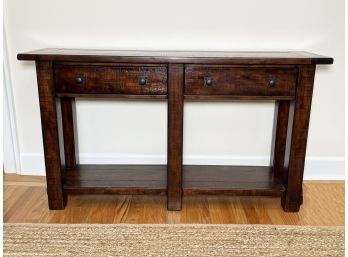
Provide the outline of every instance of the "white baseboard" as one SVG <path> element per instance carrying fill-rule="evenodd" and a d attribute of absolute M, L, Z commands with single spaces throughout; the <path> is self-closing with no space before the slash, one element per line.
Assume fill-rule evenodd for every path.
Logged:
<path fill-rule="evenodd" d="M 344 157 L 307 157 L 306 160 L 304 180 L 344 180 L 345 176 L 344 161 Z M 79 157 L 80 163 L 87 164 L 162 164 L 166 164 L 166 156 L 162 155 L 127 155 L 105 154 L 81 154 Z M 184 164 L 203 165 L 246 165 L 265 166 L 269 165 L 270 160 L 269 157 L 257 156 L 198 156 L 194 155 L 184 157 Z M 21 154 L 21 175 L 36 175 L 45 176 L 44 158 L 43 154 L 31 153 Z"/>

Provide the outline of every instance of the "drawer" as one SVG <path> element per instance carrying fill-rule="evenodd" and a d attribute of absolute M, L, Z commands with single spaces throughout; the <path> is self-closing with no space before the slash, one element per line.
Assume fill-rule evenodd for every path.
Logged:
<path fill-rule="evenodd" d="M 167 68 L 164 66 L 138 66 L 127 66 L 123 67 L 119 66 L 87 66 L 65 65 L 57 65 L 55 68 L 55 84 L 57 93 L 88 94 L 116 94 L 151 95 L 163 95 L 167 94 Z"/>
<path fill-rule="evenodd" d="M 188 65 L 185 69 L 185 95 L 222 95 L 245 96 L 294 96 L 296 88 L 297 76 L 298 71 L 296 66 L 277 67 L 271 66 L 257 66 L 253 67 L 239 66 L 230 66 L 226 67 L 210 66 Z"/>

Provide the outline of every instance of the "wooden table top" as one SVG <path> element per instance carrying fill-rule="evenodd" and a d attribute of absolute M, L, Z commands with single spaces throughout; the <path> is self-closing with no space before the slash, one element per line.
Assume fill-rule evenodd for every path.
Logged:
<path fill-rule="evenodd" d="M 79 62 L 113 62 L 156 63 L 185 63 L 238 64 L 244 65 L 253 64 L 333 64 L 333 58 L 302 51 L 298 51 L 278 52 L 274 51 L 264 52 L 240 52 L 234 51 L 230 52 L 224 51 L 127 51 L 119 50 L 73 49 L 51 48 L 42 49 L 18 54 L 18 60 L 58 61 Z"/>

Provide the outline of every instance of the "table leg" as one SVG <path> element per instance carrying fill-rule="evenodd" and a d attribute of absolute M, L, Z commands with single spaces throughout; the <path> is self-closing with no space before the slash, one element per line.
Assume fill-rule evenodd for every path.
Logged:
<path fill-rule="evenodd" d="M 59 128 L 59 113 L 57 113 L 57 104 L 54 87 L 52 62 L 46 61 L 37 61 L 36 64 L 40 107 L 42 130 L 46 170 L 47 190 L 48 196 L 49 208 L 55 210 L 64 209 L 67 198 L 63 190 L 62 172 L 64 163 L 62 160 L 63 152 L 59 144 L 60 137 Z"/>
<path fill-rule="evenodd" d="M 281 202 L 282 206 L 285 211 L 294 212 L 298 212 L 303 201 L 302 196 L 302 190 L 303 176 L 305 160 L 307 140 L 311 106 L 315 69 L 315 65 L 301 65 L 299 68 L 299 78 L 297 87 L 295 100 L 291 103 L 289 119 L 289 133 L 287 141 L 286 152 L 285 167 L 287 171 L 286 191 L 282 197 Z"/>
<path fill-rule="evenodd" d="M 275 107 L 274 122 L 273 134 L 272 141 L 271 166 L 273 166 L 274 178 L 277 182 L 284 184 L 285 177 L 284 166 L 285 156 L 286 142 L 288 126 L 289 113 L 290 105 L 290 101 L 276 101 Z"/>
<path fill-rule="evenodd" d="M 61 101 L 62 122 L 63 128 L 64 148 L 65 158 L 65 163 L 66 169 L 75 168 L 76 166 L 76 161 L 75 142 L 74 131 L 75 133 L 74 120 L 74 99 L 72 98 L 63 97 L 62 96 Z"/>
<path fill-rule="evenodd" d="M 167 181 L 167 206 L 168 210 L 181 210 L 182 202 L 182 171 L 183 137 L 183 98 L 184 76 L 184 66 L 181 64 L 169 64 L 168 71 L 168 136 Z"/>

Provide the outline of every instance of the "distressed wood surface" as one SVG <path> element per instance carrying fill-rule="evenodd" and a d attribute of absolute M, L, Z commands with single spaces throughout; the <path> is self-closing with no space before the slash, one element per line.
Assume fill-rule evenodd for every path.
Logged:
<path fill-rule="evenodd" d="M 188 65 L 185 69 L 185 95 L 218 95 L 241 96 L 288 96 L 290 97 L 295 95 L 297 76 L 297 68 L 295 67 L 284 68 L 280 67 L 255 67 L 249 66 L 245 67 L 207 66 L 202 66 Z M 211 86 L 205 85 L 204 79 L 209 78 L 213 81 Z M 268 83 L 268 79 L 275 79 L 275 85 L 271 87 Z"/>
<path fill-rule="evenodd" d="M 62 94 L 112 94 L 145 95 L 149 94 L 156 95 L 165 95 L 167 92 L 167 71 L 166 67 L 135 67 L 81 66 L 59 65 L 55 67 L 55 76 L 56 92 Z M 146 85 L 140 85 L 138 80 L 142 78 L 146 79 Z M 80 77 L 84 80 L 80 84 L 75 81 L 76 77 Z"/>
<path fill-rule="evenodd" d="M 89 165 L 83 164 L 67 170 L 64 187 L 67 192 L 77 194 L 95 193 L 102 194 L 112 193 L 119 194 L 166 194 L 167 184 L 167 165 Z M 223 166 L 185 165 L 182 170 L 182 174 L 178 175 L 182 177 L 182 186 L 184 195 L 193 195 L 204 194 L 208 195 L 217 194 L 223 195 L 266 196 L 281 196 L 285 189 L 281 183 L 273 179 L 272 167 L 258 166 Z"/>
<path fill-rule="evenodd" d="M 75 145 L 75 133 L 77 129 L 75 127 L 76 119 L 74 122 L 74 116 L 75 102 L 73 98 L 66 98 L 62 97 L 61 100 L 62 125 L 63 131 L 64 146 L 65 160 L 65 166 L 67 169 L 76 167 L 76 161 L 77 163 L 76 157 L 77 155 Z"/>
<path fill-rule="evenodd" d="M 67 192 L 77 194 L 96 193 L 139 194 L 166 194 L 167 184 L 167 176 L 166 165 L 78 165 L 76 168 L 68 169 L 64 188 Z"/>
<path fill-rule="evenodd" d="M 63 182 L 62 175 L 64 168 L 64 161 L 63 150 L 60 146 L 60 140 L 62 140 L 61 131 L 59 128 L 59 123 L 58 119 L 61 119 L 56 107 L 57 104 L 54 91 L 53 72 L 52 62 L 44 62 L 38 61 L 36 64 L 38 88 L 39 93 L 40 107 L 42 130 L 44 150 L 47 185 L 48 185 L 47 190 L 49 206 L 50 209 L 64 209 L 66 202 L 66 194 L 63 190 Z"/>
<path fill-rule="evenodd" d="M 290 105 L 290 101 L 276 101 L 275 107 L 274 120 L 273 134 L 272 139 L 271 162 L 271 166 L 273 166 L 274 180 L 279 182 L 285 185 L 286 179 L 285 169 L 284 167 L 285 159 L 286 143 L 288 124 Z"/>
<path fill-rule="evenodd" d="M 333 64 L 333 58 L 302 51 L 276 52 L 242 52 L 210 51 L 128 51 L 106 50 L 71 49 L 48 48 L 19 54 L 16 56 L 20 60 L 44 60 L 55 61 L 78 62 L 109 62 L 132 63 L 183 63 L 228 64 L 316 64 Z"/>
<path fill-rule="evenodd" d="M 167 168 L 168 172 L 167 177 L 167 186 L 168 210 L 181 210 L 182 204 L 182 172 L 183 150 L 183 102 L 184 80 L 184 66 L 181 64 L 169 64 L 168 71 L 169 76 L 168 85 L 168 135 L 167 158 Z"/>
<path fill-rule="evenodd" d="M 299 83 L 297 87 L 296 98 L 292 103 L 290 107 L 289 124 L 288 135 L 286 144 L 285 169 L 287 171 L 285 185 L 286 183 L 286 192 L 282 198 L 282 205 L 285 211 L 298 211 L 303 201 L 303 193 L 302 186 L 304 169 L 306 152 L 310 115 L 312 97 L 315 69 L 315 65 L 301 65 L 299 72 Z"/>
<path fill-rule="evenodd" d="M 54 209 L 63 209 L 66 202 L 66 192 L 73 193 L 167 194 L 167 210 L 182 210 L 182 194 L 212 194 L 266 196 L 281 196 L 283 209 L 290 212 L 298 211 L 303 201 L 302 183 L 314 77 L 316 64 L 331 64 L 334 59 L 305 52 L 182 52 L 77 50 L 61 49 L 45 49 L 17 55 L 19 60 L 36 60 L 48 190 L 49 208 Z M 138 173 L 134 172 L 134 167 L 129 166 L 123 175 L 121 166 L 76 166 L 77 160 L 74 128 L 73 97 L 109 97 L 129 99 L 168 99 L 168 139 L 167 166 L 149 168 L 151 172 L 144 173 L 148 168 L 138 165 Z M 276 100 L 275 117 L 271 159 L 271 167 L 245 167 L 187 166 L 183 167 L 183 120 L 185 100 Z M 207 83 L 209 78 L 213 83 Z M 167 169 L 167 174 L 162 170 Z"/>

